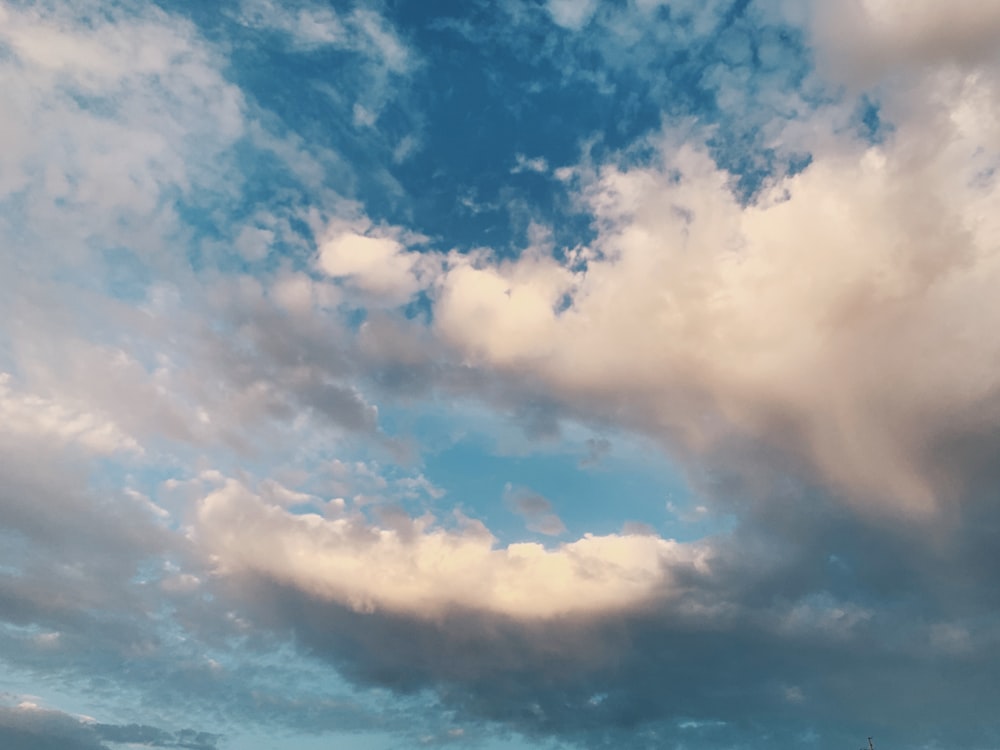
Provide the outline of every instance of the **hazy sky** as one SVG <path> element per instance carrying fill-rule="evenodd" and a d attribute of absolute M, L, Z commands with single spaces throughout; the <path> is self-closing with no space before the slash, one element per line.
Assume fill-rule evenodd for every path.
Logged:
<path fill-rule="evenodd" d="M 842 748 L 996 748 L 1000 742 L 1000 48 L 998 0 L 394 0 L 380 2 L 0 0 L 0 747 L 16 750 L 481 748 L 485 750 Z"/>

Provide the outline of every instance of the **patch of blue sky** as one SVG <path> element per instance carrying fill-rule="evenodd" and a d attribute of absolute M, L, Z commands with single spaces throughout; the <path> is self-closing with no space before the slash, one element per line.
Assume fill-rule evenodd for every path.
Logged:
<path fill-rule="evenodd" d="M 12 248 L 20 249 L 28 246 L 37 239 L 38 232 L 41 228 L 33 225 L 29 218 L 31 213 L 29 209 L 28 190 L 21 189 L 4 195 L 0 201 L 0 227 L 3 231 L 5 236 L 10 238 Z M 57 203 L 63 199 L 57 199 Z"/>
<path fill-rule="evenodd" d="M 882 119 L 881 105 L 878 101 L 867 94 L 862 94 L 858 100 L 852 120 L 860 137 L 872 145 L 879 145 L 885 142 L 886 137 L 894 130 L 892 124 Z"/>
<path fill-rule="evenodd" d="M 102 261 L 100 267 L 103 271 L 103 292 L 112 297 L 124 301 L 136 303 L 146 298 L 148 288 L 154 277 L 148 266 L 137 254 L 127 247 L 106 247 L 101 253 Z"/>
<path fill-rule="evenodd" d="M 696 539 L 728 528 L 728 521 L 698 511 L 696 498 L 692 497 L 682 475 L 659 451 L 637 439 L 617 435 L 605 444 L 600 439 L 577 437 L 547 443 L 531 439 L 498 425 L 495 431 L 480 425 L 474 430 L 455 432 L 455 419 L 433 425 L 429 416 L 416 431 L 422 445 L 427 447 L 423 460 L 424 476 L 447 491 L 447 505 L 460 507 L 465 514 L 483 521 L 503 544 L 529 537 L 541 542 L 568 541 L 589 533 L 604 535 L 645 527 L 658 534 L 682 540 Z M 552 510 L 566 526 L 566 532 L 555 539 L 525 531 L 525 521 L 504 498 L 511 490 L 538 493 L 552 504 Z M 499 437 L 500 430 L 510 433 Z"/>
<path fill-rule="evenodd" d="M 409 80 L 388 81 L 382 109 L 368 128 L 353 114 L 371 83 L 357 51 L 326 46 L 298 50 L 276 33 L 239 27 L 241 41 L 233 47 L 230 76 L 263 107 L 280 114 L 280 126 L 342 157 L 353 168 L 327 177 L 325 184 L 342 195 L 358 199 L 373 218 L 424 232 L 442 249 L 490 246 L 503 255 L 515 255 L 525 246 L 528 227 L 535 222 L 552 226 L 554 244 L 566 248 L 591 239 L 589 223 L 576 212 L 547 170 L 578 162 L 586 147 L 598 162 L 672 123 L 695 121 L 713 131 L 709 146 L 720 165 L 737 175 L 738 191 L 748 198 L 768 175 L 792 168 L 769 148 L 759 124 L 773 119 L 774 111 L 753 94 L 765 88 L 785 90 L 800 88 L 811 66 L 800 37 L 790 29 L 756 25 L 745 18 L 745 3 L 734 3 L 719 16 L 716 32 L 691 44 L 682 24 L 668 12 L 659 14 L 633 50 L 602 49 L 604 30 L 590 28 L 574 36 L 552 26 L 545 15 L 533 15 L 531 24 L 513 24 L 500 6 L 436 3 L 432 8 L 390 7 L 389 17 L 422 55 Z M 248 171 L 246 207 L 265 205 L 276 200 L 283 180 L 259 153 L 240 160 Z M 191 11 L 201 24 L 233 25 L 232 15 Z M 410 153 L 386 168 L 386 155 L 407 138 L 413 138 Z M 513 173 L 519 158 L 535 159 L 544 168 Z M 620 58 L 596 80 L 592 69 L 612 55 Z M 726 100 L 732 88 L 742 93 L 733 103 Z"/>
<path fill-rule="evenodd" d="M 766 135 L 759 126 L 774 117 L 772 108 L 753 96 L 756 91 L 771 88 L 781 91 L 799 88 L 812 66 L 799 34 L 788 28 L 758 27 L 742 18 L 741 7 L 736 7 L 719 21 L 718 32 L 690 44 L 656 28 L 676 23 L 668 13 L 654 21 L 632 49 L 607 50 L 606 30 L 590 27 L 573 38 L 551 41 L 527 50 L 500 34 L 475 37 L 473 49 L 462 52 L 483 59 L 482 66 L 450 77 L 446 63 L 429 57 L 429 70 L 448 79 L 456 101 L 470 103 L 466 110 L 452 113 L 451 120 L 461 122 L 489 111 L 491 122 L 474 121 L 475 127 L 458 128 L 458 138 L 467 138 L 460 166 L 477 175 L 466 181 L 469 191 L 479 197 L 497 195 L 501 190 L 488 182 L 501 176 L 511 152 L 544 157 L 552 167 L 579 160 L 586 142 L 590 157 L 599 162 L 625 149 L 625 160 L 645 161 L 652 152 L 633 146 L 662 127 L 694 122 L 714 133 L 709 145 L 719 164 L 738 175 L 743 193 L 751 194 L 764 176 L 783 167 L 766 149 Z M 447 158 L 452 129 L 442 130 L 442 144 L 428 150 L 436 159 Z M 591 68 L 612 56 L 617 57 L 600 82 L 591 75 Z M 488 137 L 491 149 L 474 149 Z M 742 173 L 749 162 L 756 167 L 747 177 Z M 738 89 L 741 95 L 733 98 L 729 89 Z M 552 65 L 557 56 L 562 68 Z"/>

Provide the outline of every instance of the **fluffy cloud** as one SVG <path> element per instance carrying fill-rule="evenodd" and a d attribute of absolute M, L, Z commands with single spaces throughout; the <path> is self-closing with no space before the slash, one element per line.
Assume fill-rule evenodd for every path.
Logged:
<path fill-rule="evenodd" d="M 837 504 L 815 497 L 764 507 L 737 532 L 695 545 L 671 545 L 654 536 L 592 537 L 522 557 L 523 545 L 497 546 L 478 524 L 446 529 L 394 512 L 378 523 L 345 517 L 337 503 L 322 516 L 297 514 L 232 480 L 200 501 L 195 538 L 214 557 L 214 591 L 254 630 L 294 633 L 297 642 L 359 684 L 389 687 L 404 694 L 430 690 L 448 709 L 536 736 L 556 735 L 594 747 L 616 747 L 629 735 L 639 747 L 655 747 L 677 735 L 679 722 L 705 722 L 717 728 L 705 742 L 723 742 L 776 726 L 786 744 L 811 727 L 826 737 L 848 742 L 844 713 L 863 726 L 879 726 L 881 737 L 897 736 L 891 726 L 911 715 L 914 702 L 922 706 L 918 732 L 929 739 L 961 731 L 959 716 L 974 716 L 995 698 L 996 688 L 981 685 L 973 706 L 966 692 L 980 677 L 967 672 L 967 660 L 996 641 L 990 608 L 974 590 L 950 591 L 947 582 L 988 553 L 985 546 L 935 554 L 931 572 L 926 550 L 912 540 L 858 525 Z M 541 596 L 524 602 L 498 585 Z M 885 688 L 900 681 L 916 686 L 903 694 Z"/>
<path fill-rule="evenodd" d="M 4 424 L 5 432 L 24 435 L 32 439 L 41 436 L 60 441 L 77 443 L 98 454 L 109 454 L 119 451 L 136 452 L 142 450 L 134 439 L 122 432 L 116 424 L 81 407 L 76 408 L 32 394 L 18 393 L 11 388 L 11 377 L 9 373 L 0 373 L 0 419 Z"/>
<path fill-rule="evenodd" d="M 550 550 L 537 543 L 520 543 L 497 549 L 496 541 L 481 523 L 462 518 L 456 531 L 437 527 L 432 518 L 397 517 L 394 527 L 371 526 L 358 518 L 325 518 L 315 514 L 295 515 L 276 505 L 268 505 L 234 480 L 204 498 L 198 512 L 198 538 L 223 575 L 249 574 L 301 589 L 316 597 L 337 602 L 359 612 L 386 611 L 433 619 L 451 610 L 482 612 L 524 620 L 616 611 L 640 606 L 652 597 L 669 598 L 676 583 L 672 568 L 704 570 L 708 566 L 709 550 L 651 536 L 589 536 Z"/>
<path fill-rule="evenodd" d="M 219 152 L 243 133 L 243 100 L 240 90 L 224 81 L 212 52 L 199 42 L 196 30 L 187 22 L 170 22 L 164 13 L 151 9 L 131 14 L 117 7 L 91 17 L 88 3 L 71 6 L 44 3 L 29 7 L 13 6 L 1 8 L 0 41 L 9 51 L 0 67 L 0 78 L 12 104 L 0 118 L 5 145 L 0 161 L 0 201 L 21 193 L 22 208 L 18 214 L 3 213 L 11 228 L 23 228 L 26 247 L 9 247 L 4 259 L 19 258 L 29 269 L 58 258 L 76 265 L 90 256 L 91 244 L 127 245 L 143 255 L 163 248 L 157 241 L 173 228 L 174 212 L 161 201 L 171 190 L 189 190 L 207 176 L 204 170 Z M 44 257 L 30 251 L 42 230 L 48 245 Z"/>
<path fill-rule="evenodd" d="M 901 122 L 890 142 L 881 147 L 855 142 L 815 153 L 808 169 L 775 182 L 747 206 L 733 195 L 730 178 L 703 150 L 666 139 L 657 166 L 599 168 L 584 193 L 600 234 L 586 254 L 561 265 L 529 255 L 504 265 L 457 266 L 442 279 L 435 307 L 436 329 L 480 364 L 543 378 L 558 398 L 584 412 L 621 419 L 663 436 L 680 449 L 703 453 L 732 432 L 767 441 L 804 461 L 858 506 L 872 505 L 918 515 L 933 512 L 961 492 L 962 466 L 940 458 L 943 444 L 978 431 L 995 418 L 998 389 L 990 333 L 1000 312 L 990 291 L 997 284 L 998 188 L 992 170 L 1000 154 L 991 83 L 969 81 L 940 91 L 945 98 L 931 122 Z"/>
<path fill-rule="evenodd" d="M 366 293 L 379 297 L 384 297 L 394 304 L 403 303 L 421 288 L 416 272 L 421 256 L 417 253 L 408 252 L 398 241 L 390 237 L 371 237 L 348 231 L 332 237 L 320 246 L 317 264 L 320 270 L 334 278 L 346 278 L 351 285 Z"/>

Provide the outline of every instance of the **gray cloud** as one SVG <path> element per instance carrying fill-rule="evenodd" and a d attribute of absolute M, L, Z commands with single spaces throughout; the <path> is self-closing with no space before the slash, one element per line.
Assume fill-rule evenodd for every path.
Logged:
<path fill-rule="evenodd" d="M 107 750 L 121 744 L 133 744 L 156 748 L 182 748 L 186 750 L 215 750 L 222 736 L 190 729 L 171 731 L 151 726 L 135 724 L 123 725 L 105 724 L 87 721 L 59 711 L 22 704 L 14 707 L 0 706 L 0 741 L 13 750 Z"/>
<path fill-rule="evenodd" d="M 554 510 L 550 501 L 543 496 L 526 488 L 508 486 L 504 490 L 505 499 L 511 508 L 525 519 L 528 530 L 550 536 L 558 536 L 566 532 L 566 527 Z"/>
<path fill-rule="evenodd" d="M 589 746 L 613 746 L 627 736 L 641 748 L 697 736 L 710 743 L 725 737 L 773 736 L 778 747 L 793 747 L 808 732 L 834 745 L 873 733 L 889 744 L 916 744 L 962 737 L 977 748 L 989 743 L 989 730 L 976 731 L 976 722 L 1000 696 L 992 680 L 997 623 L 987 560 L 961 592 L 954 587 L 980 553 L 955 547 L 928 555 L 919 534 L 897 533 L 859 523 L 834 503 L 817 495 L 805 511 L 800 497 L 767 503 L 727 541 L 711 575 L 690 573 L 682 599 L 606 615 L 567 617 L 536 624 L 458 609 L 431 621 L 378 611 L 362 613 L 255 576 L 237 576 L 227 582 L 229 594 L 255 626 L 293 635 L 306 651 L 328 661 L 359 684 L 387 687 L 405 694 L 432 688 L 446 707 L 531 735 L 564 737 Z"/>

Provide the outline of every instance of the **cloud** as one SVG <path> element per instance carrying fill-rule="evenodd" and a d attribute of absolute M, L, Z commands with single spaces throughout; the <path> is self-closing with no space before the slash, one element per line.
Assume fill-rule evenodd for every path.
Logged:
<path fill-rule="evenodd" d="M 157 610 L 158 591 L 144 584 L 164 559 L 184 557 L 184 543 L 168 530 L 170 519 L 164 511 L 127 485 L 103 492 L 88 485 L 94 480 L 84 456 L 70 447 L 59 446 L 42 436 L 0 434 L 0 469 L 5 480 L 0 488 L 0 521 L 4 540 L 0 554 L 0 654 L 10 675 L 20 669 L 61 676 L 79 670 L 86 680 L 103 673 L 109 666 L 157 649 L 157 629 L 151 613 Z"/>
<path fill-rule="evenodd" d="M 816 3 L 812 27 L 826 70 L 846 77 L 854 82 L 870 85 L 883 76 L 903 68 L 917 69 L 953 63 L 963 66 L 999 62 L 996 40 L 1000 34 L 1000 9 L 995 4 L 963 0 L 944 6 L 931 0 L 899 1 L 850 0 L 834 10 L 827 4 Z"/>
<path fill-rule="evenodd" d="M 965 719 L 987 709 L 997 692 L 984 671 L 970 674 L 964 654 L 979 654 L 996 639 L 989 614 L 975 636 L 957 625 L 980 600 L 981 590 L 954 597 L 947 593 L 965 551 L 935 555 L 932 572 L 918 538 L 898 538 L 858 524 L 836 504 L 820 497 L 790 499 L 779 507 L 765 506 L 735 534 L 706 542 L 708 566 L 667 564 L 673 585 L 657 588 L 637 606 L 599 608 L 588 597 L 592 588 L 564 578 L 562 590 L 579 593 L 577 607 L 548 615 L 509 606 L 487 582 L 497 578 L 470 559 L 464 538 L 482 530 L 440 530 L 397 515 L 391 527 L 362 522 L 338 525 L 333 517 L 297 517 L 232 483 L 205 499 L 200 511 L 199 542 L 217 555 L 217 593 L 257 630 L 292 634 L 304 650 L 331 663 L 357 684 L 388 687 L 403 695 L 432 691 L 448 710 L 538 738 L 555 736 L 590 747 L 613 747 L 636 735 L 640 747 L 655 747 L 678 736 L 680 722 L 704 723 L 731 740 L 761 731 L 777 732 L 787 746 L 810 727 L 826 738 L 848 741 L 852 726 L 880 726 L 880 737 L 903 739 L 893 725 L 911 722 L 914 702 L 922 707 L 917 735 L 937 738 L 959 731 Z M 471 574 L 493 595 L 480 600 L 463 581 Z M 513 549 L 495 549 L 488 570 L 502 569 Z M 586 549 L 577 542 L 555 548 L 551 554 L 577 555 Z M 424 537 L 437 535 L 449 541 L 448 556 Z M 544 564 L 525 569 L 525 577 L 546 575 L 551 569 Z M 267 529 L 271 533 L 267 556 L 257 538 Z M 903 694 L 887 688 L 901 681 L 914 686 Z M 535 592 L 542 583 L 524 580 L 518 589 Z M 618 537 L 622 545 L 637 551 L 636 537 Z M 657 537 L 646 537 L 652 550 L 663 544 Z M 973 706 L 965 690 L 978 690 Z"/>
<path fill-rule="evenodd" d="M 5 667 L 51 690 L 79 690 L 216 721 L 321 731 L 386 728 L 407 739 L 470 741 L 492 731 L 601 747 L 787 745 L 812 737 L 843 745 L 854 726 L 875 725 L 897 744 L 922 739 L 984 745 L 997 698 L 996 486 L 997 400 L 997 101 L 993 10 L 960 2 L 950 16 L 927 4 L 855 4 L 837 21 L 811 27 L 829 59 L 812 72 L 794 27 L 765 17 L 762 3 L 633 2 L 613 6 L 505 3 L 499 17 L 471 9 L 495 101 L 514 100 L 536 122 L 565 107 L 580 119 L 551 118 L 560 149 L 527 128 L 497 150 L 493 173 L 546 172 L 584 142 L 578 165 L 556 170 L 563 194 L 525 204 L 527 250 L 496 240 L 476 224 L 464 235 L 453 215 L 430 219 L 426 201 L 444 183 L 458 195 L 481 195 L 451 175 L 462 149 L 415 154 L 414 101 L 456 133 L 456 114 L 442 105 L 479 83 L 419 77 L 465 59 L 459 43 L 428 63 L 412 45 L 439 32 L 392 14 L 246 2 L 241 19 L 191 11 L 207 28 L 155 8 L 2 5 L 0 79 L 14 104 L 0 112 L 0 272 L 0 477 L 0 653 Z M 540 446 L 574 456 L 580 443 L 557 442 L 580 428 L 597 435 L 652 434 L 688 472 L 694 516 L 671 506 L 675 519 L 713 531 L 699 542 L 667 540 L 652 524 L 571 539 L 548 499 L 513 484 L 503 498 L 460 495 L 439 447 L 487 437 L 526 456 Z M 211 748 L 216 737 L 137 724 L 100 724 L 27 707 L 0 710 L 0 738 L 97 750 L 124 743 Z M 548 542 L 500 542 L 485 525 L 445 507 L 459 501 L 483 516 L 501 498 Z M 856 105 L 812 77 L 863 82 L 885 127 L 857 136 Z M 324 89 L 258 85 L 265 54 L 283 74 L 307 63 Z M 588 508 L 618 529 L 619 495 L 607 493 Z M 338 193 L 386 184 L 364 209 Z M 601 461 L 611 442 L 591 439 L 585 465 Z M 473 126 L 495 115 L 463 111 Z M 342 673 L 356 692 L 331 686 Z M 519 427 L 516 441 L 491 431 Z"/>
<path fill-rule="evenodd" d="M 307 3 L 299 3 L 289 6 L 277 5 L 269 0 L 243 0 L 237 21 L 248 27 L 278 32 L 288 37 L 293 46 L 303 51 L 326 46 L 351 50 L 360 53 L 391 73 L 406 74 L 413 64 L 413 54 L 383 17 L 371 10 L 358 8 L 349 13 L 340 14 L 334 9 Z"/>
<path fill-rule="evenodd" d="M 596 10 L 596 3 L 592 0 L 585 0 L 578 2 L 571 0 L 549 0 L 546 7 L 554 22 L 560 26 L 577 32 L 584 27 Z"/>
<path fill-rule="evenodd" d="M 327 518 L 314 514 L 292 515 L 278 505 L 269 505 L 232 479 L 226 485 L 205 497 L 198 510 L 198 543 L 213 556 L 218 573 L 227 576 L 250 575 L 292 587 L 359 612 L 387 611 L 422 618 L 436 618 L 455 608 L 527 620 L 612 611 L 640 606 L 652 596 L 667 597 L 673 585 L 672 567 L 702 569 L 708 565 L 709 550 L 649 536 L 588 536 L 550 550 L 537 543 L 517 543 L 498 549 L 495 539 L 481 523 L 463 518 L 455 531 L 441 528 L 429 517 L 397 517 L 391 527 L 373 526 L 355 517 Z M 551 524 L 547 515 L 537 521 L 548 528 Z"/>
<path fill-rule="evenodd" d="M 466 347 L 473 355 L 501 365 L 528 360 L 544 360 L 555 343 L 556 309 L 564 295 L 571 291 L 575 280 L 572 271 L 551 258 L 536 252 L 521 257 L 517 261 L 497 264 L 476 263 L 474 259 L 456 264 L 442 280 L 434 309 L 436 326 L 445 339 Z"/>
<path fill-rule="evenodd" d="M 731 191 L 731 178 L 700 147 L 667 139 L 654 166 L 605 166 L 595 172 L 583 195 L 600 234 L 588 250 L 561 263 L 530 253 L 507 263 L 455 264 L 440 281 L 433 314 L 436 330 L 481 366 L 543 380 L 554 397 L 576 411 L 612 418 L 664 437 L 674 448 L 703 455 L 732 434 L 765 440 L 806 463 L 856 507 L 919 515 L 941 510 L 961 492 L 963 470 L 939 450 L 962 434 L 976 434 L 995 411 L 998 388 L 987 330 L 992 324 L 996 221 L 989 207 L 998 195 L 990 166 L 999 154 L 996 124 L 984 115 L 993 100 L 989 82 L 966 84 L 942 91 L 944 120 L 898 123 L 896 136 L 882 148 L 855 142 L 815 151 L 811 165 L 797 175 L 778 179 L 746 206 Z"/>
<path fill-rule="evenodd" d="M 297 47 L 304 49 L 327 45 L 344 46 L 348 44 L 348 31 L 338 14 L 332 9 L 316 6 L 306 6 L 290 9 L 277 6 L 267 0 L 246 0 L 242 3 L 239 22 L 253 28 L 269 29 L 287 34 Z"/>
<path fill-rule="evenodd" d="M 76 408 L 31 394 L 18 393 L 11 388 L 12 379 L 10 373 L 0 373 L 0 418 L 7 433 L 24 434 L 30 439 L 42 436 L 64 442 L 76 443 L 98 454 L 111 454 L 118 451 L 141 452 L 141 448 L 135 440 L 121 431 L 116 424 L 82 408 Z"/>
<path fill-rule="evenodd" d="M 90 4 L 71 6 L 46 4 L 5 8 L 0 40 L 9 51 L 0 65 L 0 78 L 14 106 L 5 111 L 0 124 L 7 145 L 0 159 L 0 201 L 20 194 L 21 211 L 3 213 L 12 228 L 24 227 L 24 242 L 9 248 L 4 261 L 19 260 L 27 270 L 50 265 L 57 259 L 73 266 L 90 257 L 95 244 L 127 245 L 142 255 L 163 248 L 156 241 L 173 228 L 174 214 L 161 200 L 172 190 L 188 191 L 205 179 L 218 153 L 243 133 L 244 102 L 241 92 L 223 79 L 212 51 L 201 44 L 192 25 L 150 8 L 130 14 L 117 7 L 84 23 Z M 30 252 L 41 232 L 48 246 L 45 255 Z"/>
<path fill-rule="evenodd" d="M 27 701 L 12 707 L 0 706 L 0 738 L 7 747 L 29 750 L 110 750 L 107 743 L 136 745 L 158 748 L 185 748 L 189 750 L 215 750 L 220 739 L 220 735 L 186 729 L 170 731 L 151 726 L 134 724 L 126 725 L 103 724 L 79 718 L 56 710 L 40 708 Z"/>
<path fill-rule="evenodd" d="M 548 164 L 546 159 L 542 157 L 527 158 L 524 154 L 517 154 L 515 166 L 511 168 L 511 174 L 517 174 L 525 172 L 532 172 L 542 174 L 547 173 L 549 169 Z"/>
<path fill-rule="evenodd" d="M 554 512 L 551 504 L 545 497 L 525 488 L 515 488 L 508 484 L 504 493 L 506 502 L 520 515 L 525 519 L 528 530 L 550 536 L 558 536 L 566 533 L 566 527 L 558 515 Z"/>
<path fill-rule="evenodd" d="M 317 264 L 320 270 L 334 278 L 346 278 L 350 284 L 364 292 L 383 297 L 396 304 L 403 303 L 421 288 L 417 274 L 420 256 L 409 252 L 396 240 L 389 237 L 374 237 L 348 232 L 332 236 L 320 246 Z"/>
<path fill-rule="evenodd" d="M 357 56 L 355 64 L 340 71 L 336 87 L 330 87 L 326 81 L 316 83 L 337 102 L 346 97 L 356 97 L 346 105 L 355 125 L 367 129 L 376 125 L 383 110 L 391 103 L 396 103 L 403 92 L 399 89 L 400 82 L 410 77 L 420 66 L 420 59 L 387 18 L 376 10 L 360 7 L 340 11 L 314 3 L 277 4 L 268 0 L 242 0 L 239 13 L 234 15 L 237 22 L 246 27 L 272 33 L 293 51 L 305 55 L 320 53 L 326 50 L 341 50 Z M 406 151 L 415 148 L 416 135 L 409 134 L 409 146 L 398 145 L 401 161 Z"/>

